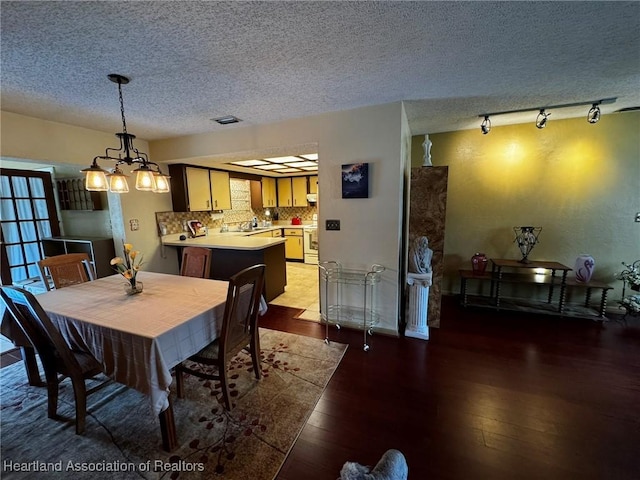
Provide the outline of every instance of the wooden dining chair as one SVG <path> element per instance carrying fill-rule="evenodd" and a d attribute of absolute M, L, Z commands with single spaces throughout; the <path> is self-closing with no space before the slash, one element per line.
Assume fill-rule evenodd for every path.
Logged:
<path fill-rule="evenodd" d="M 73 253 L 49 257 L 37 262 L 42 280 L 47 290 L 51 289 L 48 279 L 50 275 L 56 289 L 94 280 L 95 276 L 88 254 L 84 253 Z"/>
<path fill-rule="evenodd" d="M 76 434 L 84 434 L 86 421 L 86 396 L 105 386 L 110 380 L 104 381 L 89 389 L 86 388 L 85 380 L 92 378 L 103 372 L 102 365 L 89 353 L 70 348 L 57 328 L 52 322 L 35 297 L 25 290 L 10 286 L 2 286 L 0 290 L 0 297 L 18 325 L 35 348 L 40 357 L 45 374 L 48 398 L 48 418 L 56 418 L 57 412 L 59 383 L 65 378 L 69 376 L 73 387 L 75 403 Z"/>
<path fill-rule="evenodd" d="M 265 264 L 259 264 L 247 268 L 234 275 L 230 278 L 221 331 L 219 337 L 199 352 L 189 358 L 190 361 L 201 365 L 215 367 L 218 373 L 208 373 L 201 368 L 188 366 L 183 362 L 175 367 L 177 396 L 182 399 L 184 395 L 183 374 L 187 373 L 202 378 L 220 381 L 224 404 L 227 410 L 232 410 L 227 373 L 227 364 L 238 352 L 248 347 L 251 355 L 254 372 L 257 380 L 261 378 L 260 360 L 260 346 L 258 330 L 258 317 L 264 281 Z"/>
<path fill-rule="evenodd" d="M 201 278 L 210 278 L 211 253 L 211 249 L 200 247 L 184 247 L 182 251 L 181 271 L 181 275 L 185 276 Z"/>

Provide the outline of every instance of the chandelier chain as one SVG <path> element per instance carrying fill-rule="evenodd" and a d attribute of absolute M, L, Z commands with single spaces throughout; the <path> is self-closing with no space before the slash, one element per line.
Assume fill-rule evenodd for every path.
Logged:
<path fill-rule="evenodd" d="M 127 134 L 126 122 L 125 117 L 123 99 L 122 91 L 121 86 L 121 81 L 118 81 L 119 98 L 120 104 L 121 115 L 123 127 L 123 134 Z"/>

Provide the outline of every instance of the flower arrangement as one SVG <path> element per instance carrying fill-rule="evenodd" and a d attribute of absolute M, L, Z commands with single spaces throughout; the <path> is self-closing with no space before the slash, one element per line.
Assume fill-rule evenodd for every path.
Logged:
<path fill-rule="evenodd" d="M 620 301 L 620 305 L 627 310 L 627 314 L 636 315 L 640 314 L 640 294 L 636 294 L 632 295 L 629 295 L 625 297 Z"/>
<path fill-rule="evenodd" d="M 640 287 L 640 260 L 637 260 L 631 264 L 623 262 L 622 263 L 625 267 L 625 269 L 617 275 L 617 279 L 624 281 L 626 285 L 629 285 L 631 289 L 636 290 Z"/>
<path fill-rule="evenodd" d="M 131 288 L 136 289 L 136 279 L 138 271 L 140 270 L 143 264 L 143 255 L 138 251 L 133 249 L 133 245 L 123 241 L 123 257 L 114 257 L 110 262 L 116 272 L 120 273 L 128 281 Z"/>
<path fill-rule="evenodd" d="M 619 302 L 620 306 L 626 310 L 626 314 L 636 316 L 640 314 L 640 294 L 624 295 L 624 288 L 628 285 L 631 290 L 638 291 L 640 292 L 640 260 L 637 260 L 631 264 L 623 262 L 622 263 L 626 268 L 615 277 L 624 282 L 623 293 L 623 299 Z"/>

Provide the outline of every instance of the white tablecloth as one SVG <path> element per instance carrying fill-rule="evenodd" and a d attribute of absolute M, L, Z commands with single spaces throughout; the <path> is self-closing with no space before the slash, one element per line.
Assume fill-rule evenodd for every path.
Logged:
<path fill-rule="evenodd" d="M 102 363 L 106 374 L 115 380 L 150 396 L 153 409 L 156 415 L 168 407 L 169 386 L 172 380 L 170 369 L 197 352 L 217 337 L 223 317 L 228 286 L 227 282 L 148 272 L 138 272 L 138 280 L 144 283 L 144 292 L 128 297 L 124 290 L 125 279 L 120 274 L 38 295 L 37 299 L 69 342 L 89 351 Z"/>

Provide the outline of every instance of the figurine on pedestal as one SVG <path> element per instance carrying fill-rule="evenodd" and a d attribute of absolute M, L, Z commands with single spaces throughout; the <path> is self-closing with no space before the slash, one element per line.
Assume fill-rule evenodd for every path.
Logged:
<path fill-rule="evenodd" d="M 407 323 L 405 331 L 406 336 L 428 340 L 429 338 L 429 331 L 427 323 L 429 288 L 432 283 L 432 275 L 433 275 L 431 263 L 433 255 L 433 251 L 428 246 L 428 238 L 424 236 L 415 239 L 409 250 L 409 272 L 407 276 L 407 282 L 409 286 L 409 309 L 407 317 Z"/>
<path fill-rule="evenodd" d="M 432 143 L 428 135 L 425 135 L 425 137 L 424 141 L 422 145 L 424 150 L 423 159 L 423 167 L 430 167 L 434 165 L 432 165 L 431 156 L 431 151 Z"/>

